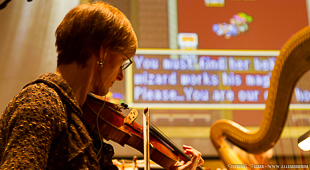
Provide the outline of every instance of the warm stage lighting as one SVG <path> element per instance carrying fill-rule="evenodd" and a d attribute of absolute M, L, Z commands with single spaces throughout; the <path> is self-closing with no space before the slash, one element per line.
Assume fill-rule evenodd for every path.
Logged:
<path fill-rule="evenodd" d="M 309 151 L 310 149 L 310 130 L 298 138 L 298 145 L 301 150 L 305 151 Z"/>

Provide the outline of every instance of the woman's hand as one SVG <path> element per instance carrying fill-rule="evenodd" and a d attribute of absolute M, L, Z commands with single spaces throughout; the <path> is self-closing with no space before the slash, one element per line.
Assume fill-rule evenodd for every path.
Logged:
<path fill-rule="evenodd" d="M 196 170 L 197 166 L 203 165 L 204 161 L 201 157 L 201 153 L 192 147 L 191 146 L 183 145 L 184 152 L 186 155 L 190 155 L 191 159 L 191 160 L 185 163 L 183 162 L 177 162 L 175 165 L 175 169 L 178 170 Z"/>

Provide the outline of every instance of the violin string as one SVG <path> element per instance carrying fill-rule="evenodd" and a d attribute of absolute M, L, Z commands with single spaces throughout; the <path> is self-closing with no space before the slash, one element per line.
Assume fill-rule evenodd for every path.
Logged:
<path fill-rule="evenodd" d="M 168 140 L 170 141 L 168 142 L 170 142 L 176 146 L 178 146 L 167 136 L 158 128 L 152 123 L 150 123 L 151 125 L 154 129 L 155 130 L 163 136 Z"/>
<path fill-rule="evenodd" d="M 159 134 L 164 137 L 159 139 L 165 139 L 164 142 L 168 144 L 171 148 L 173 148 L 175 152 L 180 154 L 181 155 L 189 161 L 192 159 L 186 155 L 181 149 L 179 149 L 177 145 L 168 137 L 158 128 L 154 125 L 155 124 L 150 123 L 151 127 L 150 125 L 151 129 L 150 130 L 156 135 L 154 136 L 158 136 L 155 134 Z M 198 170 L 202 170 L 204 169 L 200 166 L 198 166 L 197 168 Z"/>
<path fill-rule="evenodd" d="M 162 137 L 163 135 L 163 139 L 167 140 L 164 142 L 166 143 L 175 151 L 173 152 L 179 153 L 183 155 L 183 153 L 174 142 L 167 136 L 158 128 L 153 124 L 151 123 L 150 122 L 151 126 L 151 132 L 154 132 L 156 136 L 156 133 L 161 135 Z"/>

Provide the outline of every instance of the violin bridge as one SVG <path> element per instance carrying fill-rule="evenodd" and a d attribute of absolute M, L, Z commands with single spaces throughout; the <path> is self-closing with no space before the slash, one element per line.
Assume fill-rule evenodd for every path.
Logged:
<path fill-rule="evenodd" d="M 134 120 L 135 121 L 138 116 L 138 111 L 137 110 L 133 108 L 128 115 L 128 116 L 125 117 L 124 122 L 125 123 L 131 124 Z"/>

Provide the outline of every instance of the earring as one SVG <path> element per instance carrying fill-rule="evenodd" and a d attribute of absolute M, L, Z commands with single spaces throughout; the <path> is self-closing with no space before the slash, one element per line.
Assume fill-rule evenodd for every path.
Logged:
<path fill-rule="evenodd" d="M 97 65 L 98 63 L 100 67 L 103 67 L 103 65 L 102 61 L 97 61 Z"/>

